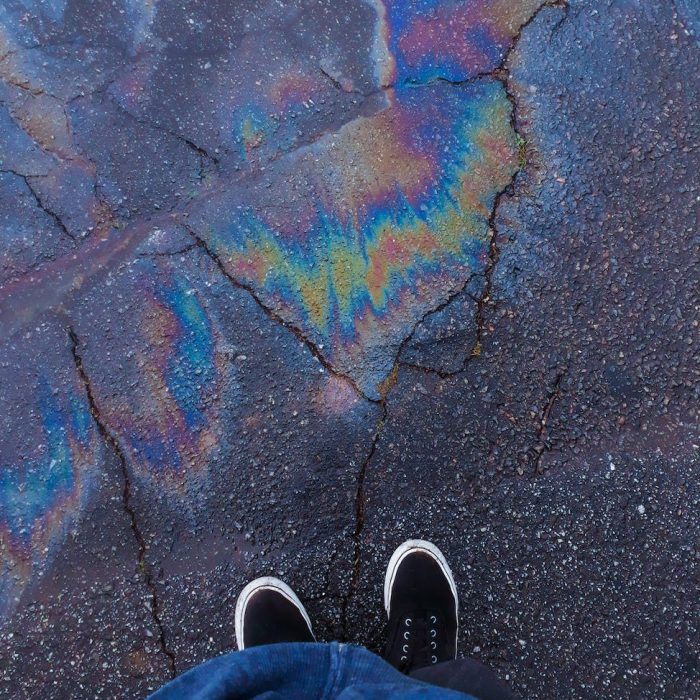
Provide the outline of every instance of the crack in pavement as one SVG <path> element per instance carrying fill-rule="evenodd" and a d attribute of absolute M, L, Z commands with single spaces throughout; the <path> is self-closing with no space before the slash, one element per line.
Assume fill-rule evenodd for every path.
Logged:
<path fill-rule="evenodd" d="M 501 199 L 504 195 L 512 193 L 515 180 L 521 171 L 519 167 L 505 188 L 497 193 L 488 222 L 491 233 L 489 248 L 488 261 L 483 271 L 484 283 L 484 289 L 479 297 L 469 296 L 476 301 L 476 309 L 474 318 L 476 327 L 476 338 L 471 350 L 462 363 L 459 369 L 452 371 L 441 370 L 410 362 L 398 360 L 398 365 L 427 373 L 436 375 L 442 379 L 452 378 L 461 374 L 465 371 L 472 360 L 481 356 L 486 324 L 486 309 L 491 300 L 491 293 L 493 286 L 493 275 L 501 252 L 498 243 L 498 235 L 495 223 L 495 219 Z M 419 323 L 431 314 L 443 309 L 463 292 L 469 282 L 469 279 L 460 290 L 449 298 L 443 306 L 426 314 Z"/>
<path fill-rule="evenodd" d="M 98 97 L 112 105 L 122 114 L 141 126 L 146 127 L 167 135 L 183 143 L 198 156 L 199 162 L 197 178 L 200 185 L 208 174 L 205 165 L 205 160 L 209 161 L 215 168 L 220 165 L 220 159 L 190 139 L 173 130 L 138 116 L 126 109 L 110 91 L 111 86 L 124 76 L 118 76 L 113 78 L 89 93 L 81 93 L 62 102 L 65 110 L 69 110 L 74 102 Z"/>
<path fill-rule="evenodd" d="M 482 294 L 475 299 L 477 306 L 475 313 L 476 338 L 471 350 L 458 370 L 450 371 L 440 370 L 414 363 L 399 361 L 400 365 L 419 371 L 436 375 L 443 379 L 454 377 L 464 372 L 472 360 L 481 356 L 486 326 L 486 310 L 491 300 L 494 273 L 501 254 L 496 223 L 496 218 L 501 201 L 504 196 L 513 194 L 517 179 L 524 169 L 526 164 L 523 159 L 504 188 L 496 193 L 488 220 L 488 227 L 491 233 L 489 245 L 488 261 L 482 273 L 484 277 L 484 286 Z M 541 11 L 547 8 L 562 8 L 567 16 L 569 7 L 568 0 L 552 0 L 542 3 L 524 23 L 520 25 L 502 59 L 496 68 L 462 81 L 452 81 L 442 77 L 432 78 L 430 82 L 443 82 L 458 86 L 485 79 L 494 79 L 501 83 L 511 107 L 510 121 L 511 127 L 518 140 L 521 151 L 525 153 L 527 149 L 527 140 L 521 131 L 517 122 L 518 102 L 510 87 L 510 72 L 508 68 L 508 62 L 520 39 L 524 30 L 534 21 Z M 457 297 L 460 292 L 452 297 L 449 301 Z"/>
<path fill-rule="evenodd" d="M 69 326 L 67 330 L 71 343 L 71 350 L 76 370 L 85 390 L 91 414 L 104 443 L 110 448 L 119 462 L 123 477 L 122 506 L 130 521 L 130 527 L 138 548 L 137 562 L 139 571 L 142 575 L 150 596 L 150 603 L 148 607 L 158 632 L 158 640 L 162 652 L 166 656 L 171 678 L 177 676 L 177 667 L 174 653 L 168 648 L 164 626 L 161 619 L 158 595 L 152 572 L 146 562 L 146 556 L 147 546 L 137 520 L 136 513 L 131 504 L 131 483 L 128 471 L 126 458 L 116 438 L 108 428 L 100 415 L 90 380 L 85 369 L 79 349 L 81 342 L 73 328 Z"/>
<path fill-rule="evenodd" d="M 486 324 L 486 308 L 491 300 L 491 291 L 493 287 L 493 274 L 501 254 L 495 220 L 501 202 L 501 198 L 507 194 L 512 194 L 515 181 L 523 168 L 518 168 L 506 186 L 496 194 L 488 221 L 491 238 L 489 244 L 488 263 L 481 274 L 484 278 L 484 290 L 478 297 L 470 296 L 476 303 L 476 310 L 474 314 L 474 322 L 476 326 L 476 338 L 470 352 L 465 358 L 459 370 L 449 371 L 441 370 L 402 360 L 397 360 L 400 366 L 436 375 L 442 379 L 448 379 L 463 373 L 471 361 L 481 356 L 481 352 Z M 430 311 L 420 320 L 407 340 L 410 340 L 418 325 L 431 314 L 442 310 L 464 292 L 472 278 L 464 283 L 461 289 L 451 296 L 446 302 L 436 309 Z"/>
<path fill-rule="evenodd" d="M 31 84 L 28 79 L 22 82 L 15 80 L 11 78 L 3 77 L 3 82 L 10 86 L 29 93 L 34 96 L 40 96 L 46 94 L 50 97 L 54 97 L 48 93 L 45 93 L 42 88 L 35 88 L 31 87 Z"/>
<path fill-rule="evenodd" d="M 348 588 L 342 599 L 340 616 L 343 640 L 348 639 L 348 615 L 350 602 L 359 587 L 362 553 L 362 535 L 365 523 L 365 483 L 368 470 L 384 428 L 388 420 L 387 398 L 397 382 L 398 372 L 401 366 L 417 369 L 443 377 L 455 376 L 465 371 L 471 359 L 480 357 L 486 322 L 486 307 L 490 303 L 493 284 L 493 275 L 501 253 L 498 241 L 498 235 L 495 221 L 502 198 L 507 194 L 512 194 L 517 178 L 526 166 L 521 163 L 503 189 L 496 193 L 488 220 L 488 227 L 491 233 L 487 266 L 481 273 L 484 277 L 484 289 L 476 301 L 475 321 L 477 328 L 475 343 L 460 369 L 451 373 L 411 364 L 400 360 L 403 349 L 409 343 L 420 324 L 432 314 L 439 312 L 465 291 L 474 274 L 473 272 L 461 287 L 436 307 L 426 312 L 414 325 L 410 333 L 399 345 L 391 372 L 380 388 L 380 404 L 382 408 L 367 454 L 358 472 L 355 505 L 355 528 L 352 536 L 354 547 L 351 573 Z M 518 107 L 517 99 L 510 89 L 507 63 L 523 32 L 546 7 L 568 7 L 568 0 L 544 1 L 517 30 L 510 45 L 496 69 L 487 73 L 480 74 L 464 81 L 452 81 L 439 77 L 428 82 L 443 82 L 458 86 L 487 78 L 496 79 L 502 84 L 511 107 L 510 122 L 522 148 L 526 148 L 527 142 L 518 127 L 516 115 Z M 543 414 L 544 424 L 539 437 L 543 439 L 547 420 L 558 395 L 561 382 L 566 370 L 557 377 L 556 385 Z"/>
<path fill-rule="evenodd" d="M 367 472 L 371 461 L 374 455 L 383 429 L 388 417 L 388 410 L 386 402 L 386 395 L 381 402 L 382 410 L 374 431 L 368 452 L 360 467 L 356 480 L 357 485 L 355 499 L 355 528 L 352 535 L 353 547 L 353 554 L 350 580 L 346 591 L 341 600 L 340 621 L 343 641 L 348 641 L 348 612 L 351 599 L 358 588 L 361 570 L 361 561 L 362 543 L 361 538 L 365 522 L 364 518 L 365 512 L 365 493 L 364 489 Z"/>
<path fill-rule="evenodd" d="M 438 375 L 442 378 L 446 378 L 458 374 L 464 370 L 464 366 L 459 370 L 452 372 L 435 369 L 401 359 L 400 356 L 404 348 L 412 339 L 418 327 L 426 321 L 431 316 L 444 310 L 454 301 L 464 293 L 474 278 L 480 276 L 485 276 L 484 272 L 474 273 L 470 274 L 466 280 L 452 293 L 441 303 L 425 312 L 415 324 L 411 332 L 408 336 L 402 343 L 396 358 L 395 364 L 399 366 Z M 478 305 L 483 294 L 477 297 L 467 291 L 467 295 Z"/>
<path fill-rule="evenodd" d="M 552 449 L 548 441 L 548 424 L 550 415 L 554 406 L 561 394 L 561 384 L 568 371 L 568 366 L 559 371 L 547 396 L 547 400 L 540 415 L 540 426 L 538 432 L 536 444 L 527 451 L 534 456 L 533 463 L 533 467 L 536 474 L 543 474 L 540 464 L 541 460 L 544 454 Z"/>
<path fill-rule="evenodd" d="M 346 94 L 357 94 L 363 96 L 365 95 L 359 89 L 352 87 L 354 88 L 349 89 L 343 86 L 341 79 L 322 66 L 319 66 L 319 72 L 338 90 Z"/>
<path fill-rule="evenodd" d="M 197 245 L 214 263 L 222 274 L 234 287 L 246 291 L 263 311 L 271 320 L 289 330 L 299 341 L 303 343 L 319 363 L 330 373 L 348 383 L 360 397 L 374 404 L 380 404 L 382 400 L 368 397 L 351 377 L 335 369 L 312 340 L 308 339 L 299 328 L 287 321 L 273 309 L 265 304 L 252 286 L 243 283 L 229 273 L 220 257 L 210 248 L 206 241 L 183 220 L 182 224 Z"/>
<path fill-rule="evenodd" d="M 216 168 L 220 163 L 220 159 L 212 155 L 205 149 L 186 137 L 166 127 L 161 126 L 156 123 L 139 117 L 128 110 L 110 93 L 109 88 L 114 81 L 112 81 L 105 86 L 101 90 L 95 91 L 92 95 L 102 95 L 122 113 L 141 125 L 155 130 L 170 136 L 183 143 L 199 157 L 198 180 L 200 185 L 206 176 L 205 159 L 211 162 Z"/>
<path fill-rule="evenodd" d="M 564 22 L 569 18 L 571 9 L 568 0 L 559 4 L 552 4 L 552 7 L 557 7 L 563 10 L 562 15 L 558 21 L 553 25 L 550 31 L 549 39 L 550 43 L 555 33 L 559 31 Z M 676 0 L 671 0 L 674 2 Z"/>
<path fill-rule="evenodd" d="M 73 240 L 77 239 L 69 230 L 59 215 L 47 206 L 44 203 L 30 182 L 28 177 L 24 177 L 26 184 L 40 209 L 44 211 L 56 223 L 63 233 Z"/>
<path fill-rule="evenodd" d="M 361 570 L 362 538 L 365 522 L 365 483 L 368 470 L 378 445 L 383 430 L 388 420 L 388 398 L 397 383 L 399 370 L 403 363 L 399 359 L 405 347 L 412 339 L 417 329 L 424 320 L 432 314 L 439 312 L 446 307 L 467 288 L 476 273 L 472 273 L 455 292 L 442 302 L 422 315 L 414 324 L 411 331 L 400 344 L 396 353 L 392 370 L 380 386 L 380 400 L 381 412 L 376 424 L 367 454 L 361 465 L 356 478 L 355 513 L 355 527 L 352 535 L 353 545 L 352 567 L 348 587 L 341 600 L 341 610 L 340 615 L 342 635 L 343 640 L 348 641 L 348 613 L 350 601 L 358 589 Z"/>
<path fill-rule="evenodd" d="M 177 250 L 167 251 L 145 252 L 138 255 L 139 258 L 161 258 L 174 257 L 179 255 L 183 255 L 200 246 L 196 241 Z"/>
<path fill-rule="evenodd" d="M 488 221 L 488 226 L 491 233 L 489 245 L 488 261 L 484 269 L 480 274 L 484 277 L 484 287 L 482 293 L 477 297 L 469 295 L 476 303 L 475 319 L 476 331 L 476 338 L 471 350 L 458 370 L 450 371 L 445 371 L 397 359 L 398 365 L 436 375 L 443 379 L 454 377 L 459 375 L 465 371 L 472 360 L 481 356 L 486 324 L 486 309 L 491 300 L 491 294 L 493 287 L 493 275 L 501 253 L 498 241 L 498 234 L 495 221 L 502 197 L 513 193 L 515 181 L 522 170 L 520 166 L 512 176 L 508 184 L 496 194 Z M 430 315 L 443 309 L 465 291 L 471 279 L 468 279 L 457 293 L 450 296 L 446 302 L 435 309 L 429 311 L 421 318 L 407 340 L 410 340 L 418 325 Z"/>
<path fill-rule="evenodd" d="M 13 175 L 23 180 L 30 194 L 36 202 L 38 208 L 40 209 L 52 219 L 64 234 L 74 241 L 77 239 L 69 230 L 59 215 L 43 203 L 42 200 L 30 182 L 30 177 L 37 179 L 46 176 L 30 176 L 24 175 L 15 170 L 9 169 L 0 169 L 0 173 L 4 173 Z"/>

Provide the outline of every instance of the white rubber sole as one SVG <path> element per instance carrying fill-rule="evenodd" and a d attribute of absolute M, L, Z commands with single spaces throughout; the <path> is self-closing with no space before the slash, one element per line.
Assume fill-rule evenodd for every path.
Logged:
<path fill-rule="evenodd" d="M 442 552 L 432 543 L 426 540 L 415 539 L 404 542 L 396 549 L 389 562 L 386 573 L 384 585 L 384 605 L 388 618 L 390 614 L 391 592 L 398 568 L 405 557 L 411 553 L 418 552 L 426 554 L 436 561 L 447 578 L 453 595 L 455 606 L 455 615 L 458 615 L 458 598 L 456 585 L 450 568 Z"/>
<path fill-rule="evenodd" d="M 312 635 L 315 638 L 310 620 L 307 612 L 300 600 L 290 587 L 278 578 L 268 576 L 258 578 L 248 583 L 238 596 L 235 612 L 235 629 L 236 641 L 239 651 L 245 648 L 243 637 L 243 623 L 248 602 L 253 594 L 262 589 L 273 590 L 281 594 L 297 607 L 307 624 Z"/>

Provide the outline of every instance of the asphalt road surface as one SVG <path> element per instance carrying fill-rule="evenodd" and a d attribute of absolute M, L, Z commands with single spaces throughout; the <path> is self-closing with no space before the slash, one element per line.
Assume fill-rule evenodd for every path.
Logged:
<path fill-rule="evenodd" d="M 433 539 L 453 565 L 461 597 L 460 651 L 493 667 L 524 699 L 698 699 L 700 690 L 700 6 L 692 0 L 502 1 L 334 0 L 182 3 L 169 0 L 5 0 L 0 12 L 0 697 L 140 698 L 179 672 L 234 647 L 233 608 L 238 590 L 252 577 L 269 573 L 287 579 L 307 605 L 320 637 L 382 647 L 381 582 L 391 551 L 409 536 Z"/>

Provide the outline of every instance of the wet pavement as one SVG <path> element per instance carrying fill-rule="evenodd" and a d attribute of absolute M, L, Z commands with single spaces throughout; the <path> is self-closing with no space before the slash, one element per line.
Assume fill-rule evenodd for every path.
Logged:
<path fill-rule="evenodd" d="M 12 697 L 139 697 L 200 661 L 233 648 L 233 604 L 245 581 L 260 574 L 282 575 L 306 602 L 321 639 L 343 639 L 382 649 L 381 583 L 391 550 L 407 537 L 430 537 L 448 554 L 461 593 L 461 651 L 489 664 L 524 698 L 697 698 L 700 694 L 700 433 L 698 419 L 700 368 L 700 8 L 690 0 L 408 2 L 186 3 L 138 0 L 7 0 L 0 9 L 0 636 L 0 696 Z"/>

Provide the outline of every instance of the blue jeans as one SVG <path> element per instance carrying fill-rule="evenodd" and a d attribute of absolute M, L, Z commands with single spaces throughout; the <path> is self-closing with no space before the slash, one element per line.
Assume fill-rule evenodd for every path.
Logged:
<path fill-rule="evenodd" d="M 339 699 L 346 700 L 398 698 L 434 700 L 475 700 L 474 696 L 428 683 L 402 674 L 378 657 L 362 647 L 336 643 L 290 643 L 260 646 L 224 655 L 206 662 L 181 675 L 150 696 L 149 700 L 226 700 L 241 699 L 276 700 Z M 482 682 L 484 690 L 479 700 L 505 700 L 511 696 L 482 665 L 466 660 L 460 660 L 436 665 L 426 670 L 426 680 L 443 685 L 479 688 Z M 420 677 L 423 668 L 414 674 Z"/>

